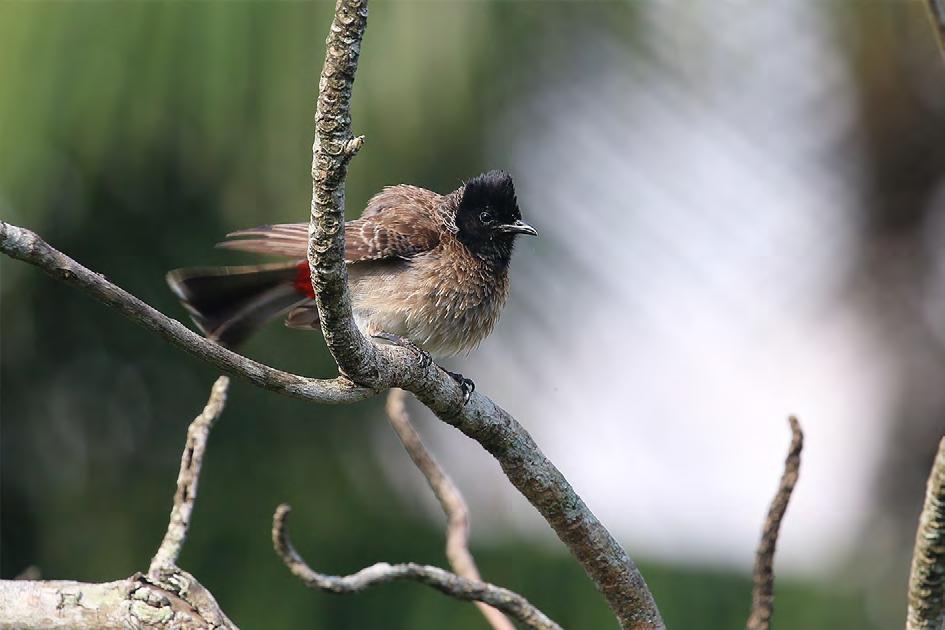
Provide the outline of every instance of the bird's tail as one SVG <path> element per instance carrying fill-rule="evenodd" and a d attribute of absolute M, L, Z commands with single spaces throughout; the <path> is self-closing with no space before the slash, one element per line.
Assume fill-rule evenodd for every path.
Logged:
<path fill-rule="evenodd" d="M 227 347 L 233 347 L 241 343 L 263 324 L 290 311 L 294 308 L 311 302 L 313 293 L 308 282 L 307 264 L 292 263 L 280 264 L 179 269 L 167 273 L 167 283 L 190 313 L 194 322 L 207 337 Z"/>

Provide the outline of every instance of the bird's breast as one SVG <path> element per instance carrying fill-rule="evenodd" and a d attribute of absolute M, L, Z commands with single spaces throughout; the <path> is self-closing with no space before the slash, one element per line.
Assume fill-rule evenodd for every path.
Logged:
<path fill-rule="evenodd" d="M 355 316 L 360 328 L 368 335 L 385 332 L 403 336 L 435 356 L 444 357 L 467 352 L 475 348 L 494 328 L 508 295 L 508 276 L 505 270 L 497 271 L 472 256 L 438 248 L 408 260 L 353 264 L 348 268 Z"/>

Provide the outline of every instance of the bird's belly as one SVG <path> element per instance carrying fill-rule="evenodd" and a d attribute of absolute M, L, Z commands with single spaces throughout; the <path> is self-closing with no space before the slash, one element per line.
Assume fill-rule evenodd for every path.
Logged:
<path fill-rule="evenodd" d="M 359 329 L 368 337 L 383 331 L 406 338 L 435 357 L 448 357 L 472 350 L 490 333 L 498 317 L 503 301 L 500 297 L 451 284 L 446 291 L 442 284 L 411 267 L 406 261 L 392 264 L 353 265 L 349 268 L 354 316 Z"/>

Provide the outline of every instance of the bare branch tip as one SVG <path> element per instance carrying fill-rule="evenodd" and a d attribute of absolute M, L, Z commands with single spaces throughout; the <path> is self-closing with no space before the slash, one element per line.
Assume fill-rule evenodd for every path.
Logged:
<path fill-rule="evenodd" d="M 798 479 L 803 445 L 803 432 L 797 417 L 792 415 L 788 419 L 792 434 L 792 438 L 784 464 L 784 468 L 777 491 L 770 505 L 763 527 L 762 536 L 757 548 L 753 576 L 752 608 L 746 627 L 750 630 L 768 630 L 773 613 L 774 587 L 773 561 L 781 525 L 793 491 Z"/>

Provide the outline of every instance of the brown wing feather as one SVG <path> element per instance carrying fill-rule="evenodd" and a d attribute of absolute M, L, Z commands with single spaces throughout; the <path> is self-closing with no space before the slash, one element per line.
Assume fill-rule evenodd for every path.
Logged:
<path fill-rule="evenodd" d="M 435 247 L 440 240 L 435 217 L 436 206 L 441 197 L 434 192 L 411 186 L 401 185 L 386 188 L 370 201 L 361 218 L 345 224 L 346 261 L 350 263 L 395 258 L 407 258 Z M 308 223 L 296 223 L 261 226 L 229 233 L 225 241 L 217 245 L 222 248 L 298 258 L 306 257 L 308 238 Z"/>

